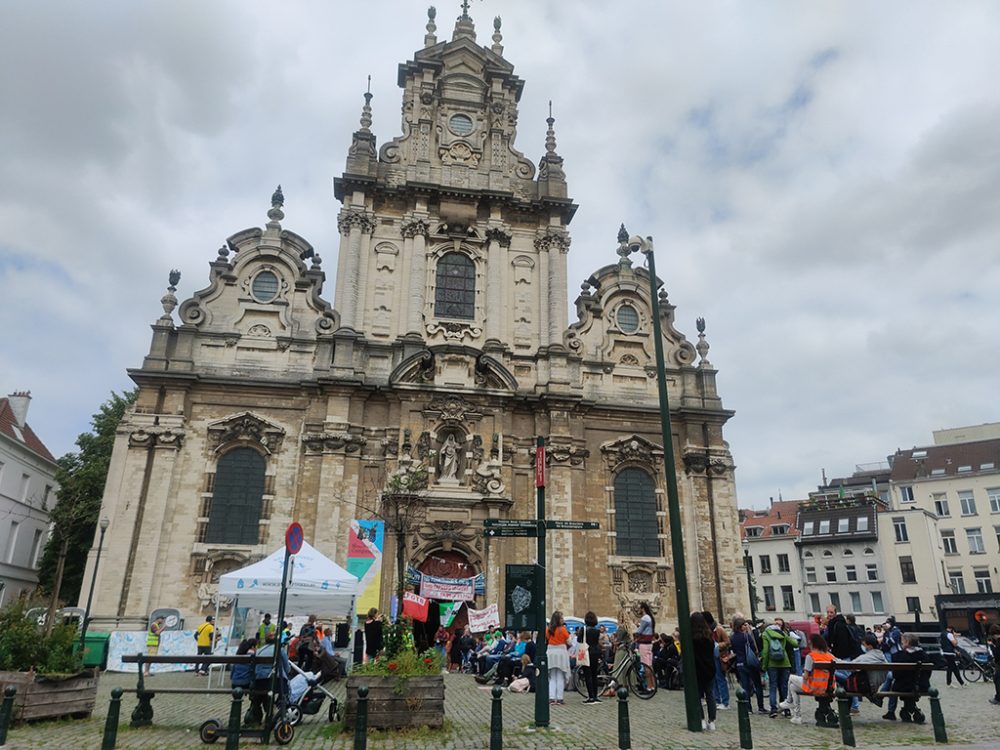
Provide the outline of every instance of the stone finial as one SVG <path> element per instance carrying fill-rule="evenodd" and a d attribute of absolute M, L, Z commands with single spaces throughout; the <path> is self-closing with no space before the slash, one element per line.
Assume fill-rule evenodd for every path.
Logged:
<path fill-rule="evenodd" d="M 269 221 L 268 227 L 281 227 L 278 223 L 284 218 L 284 214 L 282 210 L 284 198 L 280 183 L 272 195 L 271 202 L 271 208 L 267 213 Z"/>
<path fill-rule="evenodd" d="M 425 47 L 429 47 L 433 46 L 437 43 L 435 17 L 436 19 L 436 9 L 434 6 L 430 6 L 427 11 L 428 19 L 426 26 L 426 32 L 424 40 Z"/>
<path fill-rule="evenodd" d="M 469 8 L 469 4 L 468 0 L 463 0 L 462 5 L 462 15 L 458 17 L 452 39 L 453 41 L 463 37 L 471 39 L 475 42 L 476 34 L 474 24 L 468 13 Z"/>
<path fill-rule="evenodd" d="M 364 96 L 365 102 L 360 121 L 362 132 L 370 132 L 370 127 L 372 124 L 372 110 L 370 104 L 371 100 L 373 97 L 370 90 L 371 76 L 369 75 L 367 80 L 368 86 Z"/>
<path fill-rule="evenodd" d="M 223 262 L 228 262 L 228 258 L 230 251 L 225 243 L 220 246 L 218 250 L 218 255 L 217 260 Z"/>
<path fill-rule="evenodd" d="M 547 153 L 555 155 L 556 153 L 556 142 L 554 130 L 554 124 L 555 120 L 552 114 L 552 101 L 549 99 L 549 115 L 546 120 L 548 127 L 545 142 L 545 148 Z"/>
<path fill-rule="evenodd" d="M 502 44 L 501 21 L 501 16 L 495 16 L 493 24 L 494 28 L 494 32 L 492 36 L 493 45 L 491 47 L 491 51 L 500 56 L 502 56 L 504 48 Z"/>
<path fill-rule="evenodd" d="M 705 336 L 705 318 L 699 317 L 696 321 L 696 327 L 698 331 L 698 342 L 695 347 L 700 357 L 699 367 L 711 367 L 711 364 L 707 358 L 707 354 L 710 348 Z"/>
<path fill-rule="evenodd" d="M 169 272 L 167 292 L 160 300 L 164 314 L 158 319 L 158 324 L 163 325 L 173 325 L 172 312 L 177 307 L 178 301 L 174 293 L 181 277 L 181 271 L 174 269 Z"/>
<path fill-rule="evenodd" d="M 624 224 L 622 223 L 617 235 L 617 239 L 619 246 L 616 251 L 620 257 L 619 266 L 623 268 L 632 268 L 632 262 L 629 257 L 632 252 L 632 249 L 629 244 L 629 236 Z"/>
<path fill-rule="evenodd" d="M 314 254 L 311 258 L 311 270 L 320 270 L 322 262 L 321 258 L 318 254 Z"/>

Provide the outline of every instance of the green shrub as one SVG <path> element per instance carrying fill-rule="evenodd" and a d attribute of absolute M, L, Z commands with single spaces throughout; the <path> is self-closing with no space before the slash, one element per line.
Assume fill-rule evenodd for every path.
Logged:
<path fill-rule="evenodd" d="M 30 604 L 19 599 L 0 611 L 0 671 L 27 671 L 33 668 L 41 674 L 76 674 L 82 669 L 82 658 L 74 651 L 79 639 L 75 625 L 57 625 L 47 638 L 35 620 L 25 617 Z"/>

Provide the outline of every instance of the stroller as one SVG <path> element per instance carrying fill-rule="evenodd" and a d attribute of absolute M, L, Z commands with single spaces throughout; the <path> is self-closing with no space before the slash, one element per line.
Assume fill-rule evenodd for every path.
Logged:
<path fill-rule="evenodd" d="M 299 725 L 305 715 L 315 715 L 319 713 L 323 705 L 325 699 L 329 698 L 328 713 L 328 721 L 332 722 L 338 719 L 342 710 L 338 700 L 326 686 L 341 677 L 339 663 L 329 656 L 329 659 L 321 659 L 322 669 L 318 677 L 312 677 L 293 662 L 290 663 L 292 670 L 308 680 L 308 686 L 296 701 L 290 702 L 285 711 L 285 719 L 293 726 Z"/>

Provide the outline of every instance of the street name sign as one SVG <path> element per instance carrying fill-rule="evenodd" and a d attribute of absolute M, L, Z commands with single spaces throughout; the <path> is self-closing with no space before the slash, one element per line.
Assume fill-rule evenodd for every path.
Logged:
<path fill-rule="evenodd" d="M 595 530 L 600 529 L 600 524 L 597 522 L 566 520 L 546 520 L 545 525 L 547 529 L 562 530 Z"/>

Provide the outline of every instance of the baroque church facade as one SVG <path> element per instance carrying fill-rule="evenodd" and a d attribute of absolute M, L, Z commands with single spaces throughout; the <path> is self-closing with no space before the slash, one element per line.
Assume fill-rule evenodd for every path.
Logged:
<path fill-rule="evenodd" d="M 147 358 L 129 374 L 140 388 L 136 404 L 119 427 L 101 512 L 111 520 L 92 605 L 96 618 L 140 626 L 155 607 L 176 607 L 193 619 L 213 611 L 217 578 L 281 547 L 287 524 L 297 519 L 315 548 L 344 566 L 351 519 L 371 517 L 387 484 L 412 471 L 426 481 L 419 521 L 405 539 L 407 563 L 427 574 L 455 577 L 481 575 L 486 589 L 472 606 L 503 602 L 504 565 L 535 561 L 534 538 L 484 538 L 483 520 L 535 518 L 534 449 L 537 435 L 547 438 L 547 518 L 599 521 L 600 531 L 549 533 L 547 561 L 548 602 L 567 613 L 615 616 L 642 599 L 650 602 L 662 622 L 677 622 L 647 272 L 631 252 L 624 226 L 608 249 L 608 263 L 588 277 L 575 300 L 577 321 L 568 323 L 566 263 L 574 212 L 551 118 L 538 166 L 515 147 L 517 108 L 524 84 L 504 56 L 498 18 L 490 46 L 478 45 L 473 20 L 463 11 L 449 40 L 438 41 L 432 8 L 422 49 L 398 68 L 404 124 L 401 135 L 377 149 L 368 94 L 336 188 L 340 236 L 333 305 L 326 300 L 323 261 L 308 241 L 283 226 L 284 195 L 275 191 L 265 226 L 235 233 L 211 260 L 208 285 L 179 304 L 173 272 Z M 722 407 L 700 320 L 697 346 L 675 329 L 674 308 L 661 290 L 659 296 L 691 603 L 727 616 L 748 602 L 740 548 L 733 462 L 722 429 L 733 413 Z M 395 590 L 393 537 L 387 534 L 381 603 Z"/>

